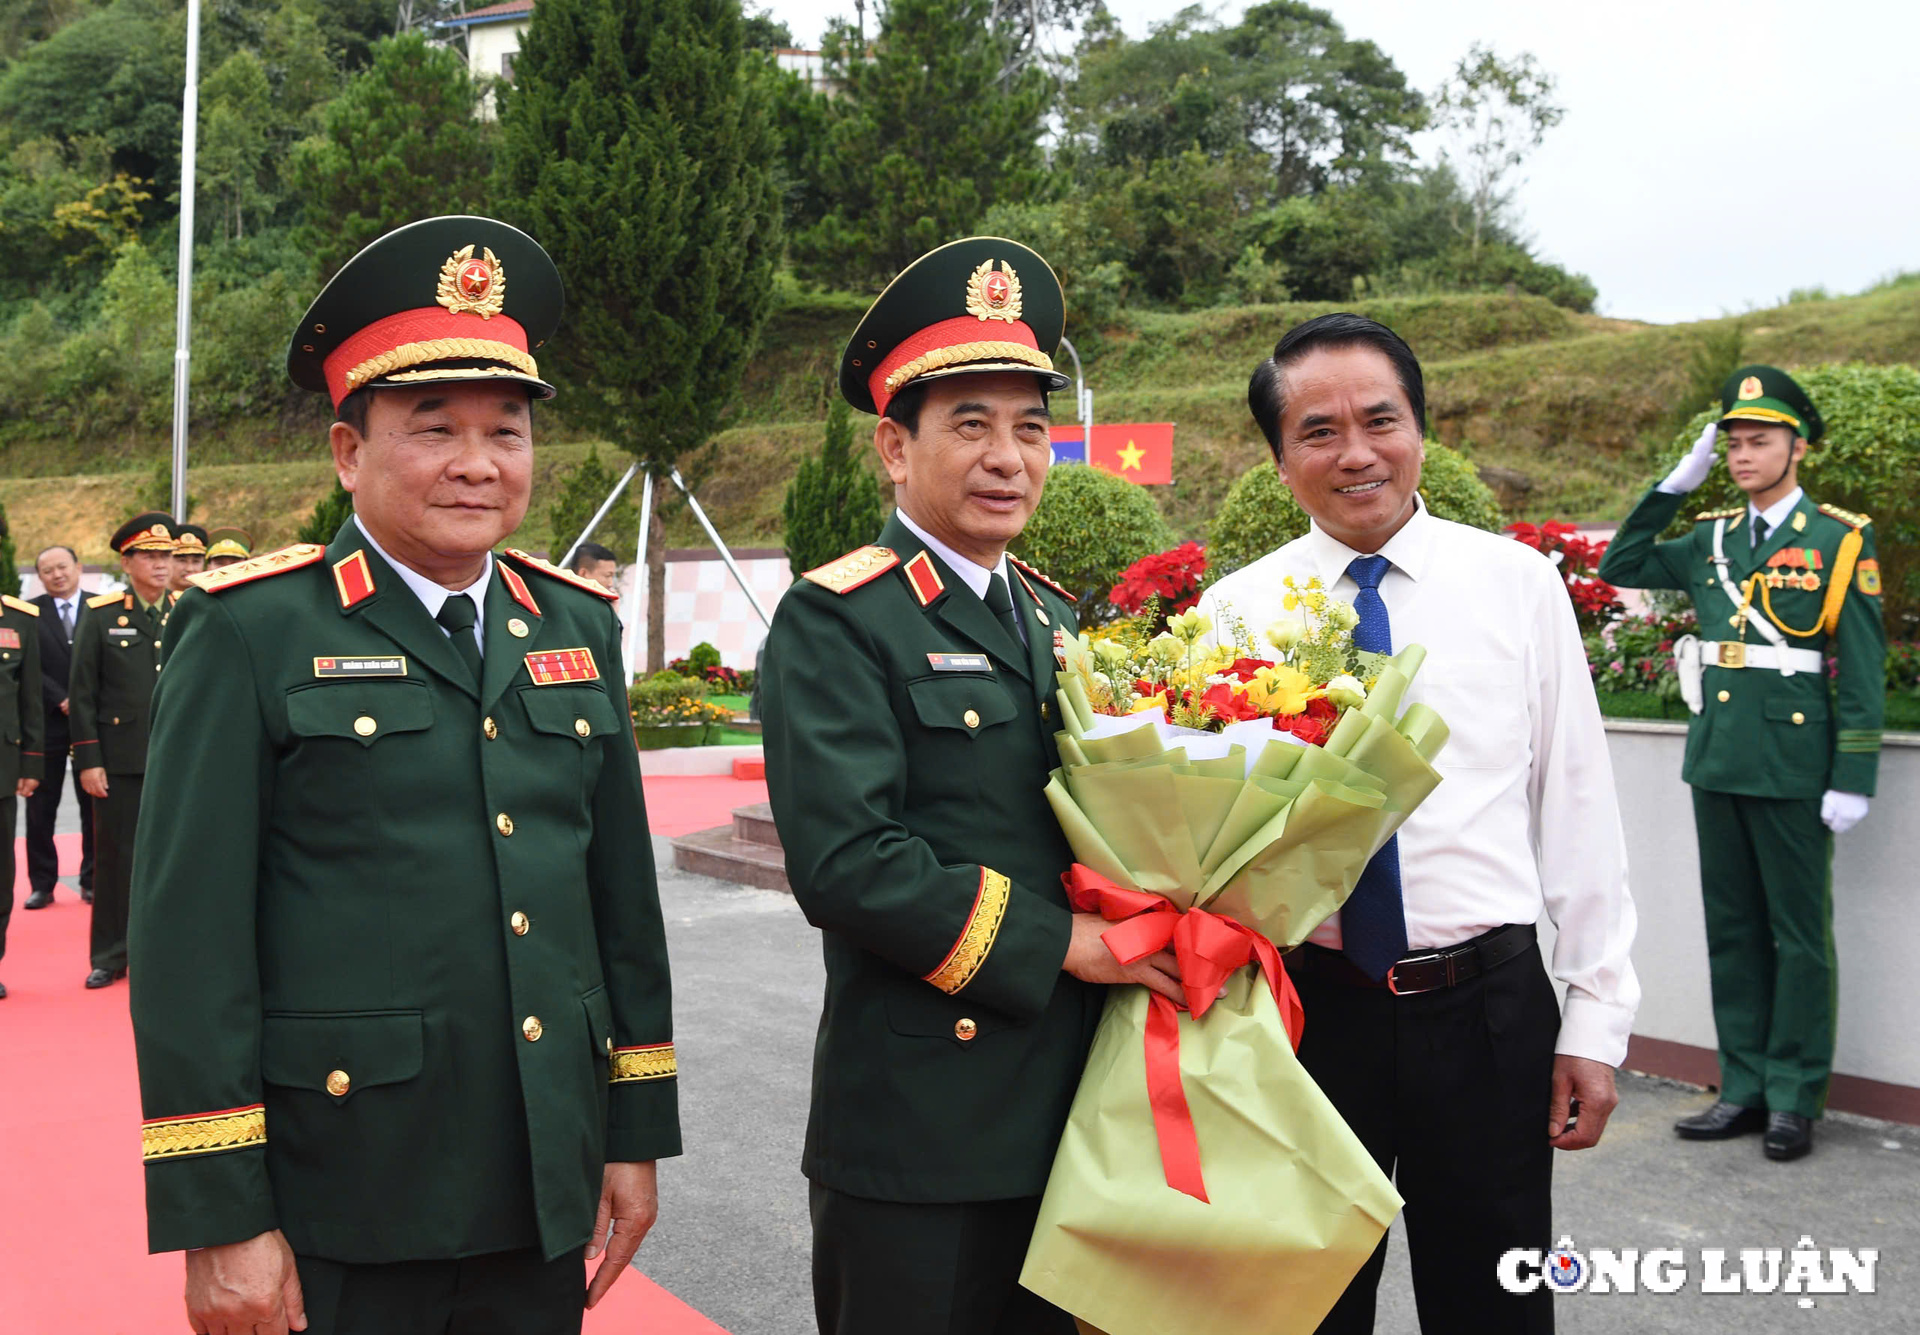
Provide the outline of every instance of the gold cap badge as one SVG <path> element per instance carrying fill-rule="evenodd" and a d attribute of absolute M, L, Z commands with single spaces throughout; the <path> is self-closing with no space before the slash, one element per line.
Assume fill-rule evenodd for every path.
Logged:
<path fill-rule="evenodd" d="M 966 307 L 967 312 L 981 320 L 999 320 L 1011 323 L 1019 321 L 1022 313 L 1022 299 L 1020 279 L 1008 263 L 989 259 L 981 263 L 973 272 L 969 280 Z"/>
<path fill-rule="evenodd" d="M 474 257 L 474 246 L 469 245 L 455 252 L 442 267 L 436 298 L 437 303 L 453 313 L 473 312 L 488 320 L 503 310 L 506 279 L 503 267 L 491 248 L 485 248 L 481 257 Z"/>
<path fill-rule="evenodd" d="M 1764 394 L 1764 388 L 1759 378 L 1754 376 L 1747 376 L 1741 383 L 1738 393 L 1738 399 L 1743 401 L 1761 398 Z"/>

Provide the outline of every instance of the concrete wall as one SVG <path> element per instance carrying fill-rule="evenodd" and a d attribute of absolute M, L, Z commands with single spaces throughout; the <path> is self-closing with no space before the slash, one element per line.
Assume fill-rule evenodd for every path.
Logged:
<path fill-rule="evenodd" d="M 1920 737 L 1890 737 L 1882 756 L 1878 793 L 1868 819 L 1837 841 L 1834 869 L 1835 922 L 1840 968 L 1840 1016 L 1836 1073 L 1901 1086 L 1920 1087 L 1920 1029 L 1911 1023 L 1911 955 L 1920 942 L 1920 894 L 1915 894 L 1915 870 L 1920 863 Z M 1680 780 L 1684 724 L 1609 722 L 1610 747 L 1629 850 L 1631 883 L 1640 918 L 1634 959 L 1644 995 L 1635 1026 L 1635 1035 L 1711 1051 L 1715 1045 L 1690 790 Z M 1836 1080 L 1834 1106 L 1845 1107 L 1840 1081 Z"/>

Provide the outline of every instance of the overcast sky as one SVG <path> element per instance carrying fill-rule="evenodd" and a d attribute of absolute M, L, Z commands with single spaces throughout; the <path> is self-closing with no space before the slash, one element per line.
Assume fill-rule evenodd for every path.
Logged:
<path fill-rule="evenodd" d="M 1696 319 L 1772 304 L 1795 287 L 1824 286 L 1836 294 L 1855 291 L 1896 270 L 1920 268 L 1920 82 L 1913 73 L 1920 46 L 1920 5 L 1911 0 L 1835 0 L 1813 5 L 1775 0 L 1625 0 L 1594 7 L 1527 0 L 1320 0 L 1353 36 L 1374 40 L 1422 90 L 1432 90 L 1474 40 L 1490 42 L 1503 56 L 1529 50 L 1557 79 L 1565 118 L 1526 167 L 1518 198 L 1522 225 L 1541 255 L 1592 277 L 1605 314 L 1663 322 Z M 770 0 L 802 45 L 814 45 L 830 17 L 853 14 L 852 0 Z M 1107 0 L 1132 35 L 1141 36 L 1180 6 L 1143 0 Z M 1236 16 L 1244 6 L 1228 2 L 1219 12 Z"/>

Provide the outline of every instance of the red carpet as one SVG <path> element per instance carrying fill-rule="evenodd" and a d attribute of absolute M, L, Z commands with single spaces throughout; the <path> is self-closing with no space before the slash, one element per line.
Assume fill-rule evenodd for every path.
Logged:
<path fill-rule="evenodd" d="M 28 913 L 19 907 L 27 892 L 23 841 L 16 841 L 16 903 L 0 975 L 10 994 L 0 1002 L 0 1251 L 0 1335 L 168 1335 L 189 1330 L 182 1305 L 182 1261 L 179 1254 L 147 1255 L 139 1145 L 140 1111 L 125 983 L 91 993 L 81 986 L 88 968 L 88 909 L 64 883 L 48 909 Z M 637 1272 L 629 1272 L 585 1321 L 589 1335 L 644 1331 L 651 1335 L 726 1335 L 725 1331 Z M 646 780 L 652 831 L 669 836 L 722 823 L 734 806 L 765 800 L 765 784 L 696 777 Z M 79 863 L 78 833 L 57 838 L 68 885 Z"/>

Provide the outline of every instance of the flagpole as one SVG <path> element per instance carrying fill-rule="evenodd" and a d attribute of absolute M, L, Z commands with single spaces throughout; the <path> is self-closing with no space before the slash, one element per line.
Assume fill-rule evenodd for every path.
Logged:
<path fill-rule="evenodd" d="M 187 450 L 189 404 L 191 296 L 195 200 L 200 0 L 188 0 L 187 14 L 185 81 L 182 109 L 183 120 L 180 195 L 172 454 L 172 512 L 178 523 L 187 521 Z"/>

